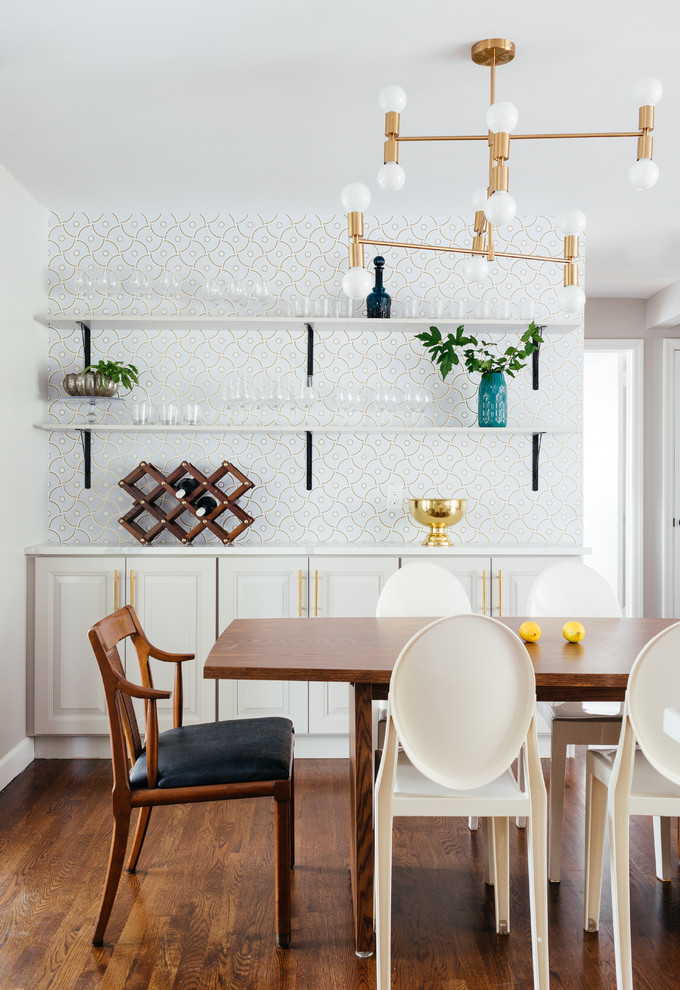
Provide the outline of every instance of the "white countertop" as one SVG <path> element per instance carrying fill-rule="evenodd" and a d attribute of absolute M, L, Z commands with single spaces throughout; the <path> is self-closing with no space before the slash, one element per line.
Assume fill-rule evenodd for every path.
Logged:
<path fill-rule="evenodd" d="M 138 544 L 106 544 L 80 545 L 44 544 L 25 547 L 26 556 L 137 556 L 141 554 L 152 556 L 270 556 L 274 555 L 339 556 L 427 556 L 578 556 L 590 553 L 590 548 L 572 545 L 551 546 L 543 545 L 465 545 L 459 544 L 449 547 L 425 547 L 419 542 L 411 544 L 337 544 L 243 545 L 235 544 L 226 547 L 222 545 L 204 545 L 188 547 L 177 545 L 142 546 Z"/>

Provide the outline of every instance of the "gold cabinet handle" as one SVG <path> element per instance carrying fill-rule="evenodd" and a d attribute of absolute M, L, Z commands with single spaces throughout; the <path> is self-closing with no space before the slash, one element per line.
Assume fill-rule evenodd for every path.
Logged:
<path fill-rule="evenodd" d="M 486 605 L 487 601 L 486 576 L 486 572 L 484 569 L 482 572 L 482 585 L 483 615 L 486 615 L 487 613 Z"/>
<path fill-rule="evenodd" d="M 315 617 L 318 617 L 318 603 L 319 581 L 319 574 L 318 570 L 315 570 Z"/>
<path fill-rule="evenodd" d="M 134 570 L 130 570 L 130 605 L 134 608 Z"/>
<path fill-rule="evenodd" d="M 117 611 L 119 606 L 119 574 L 118 570 L 114 570 L 114 611 Z"/>
<path fill-rule="evenodd" d="M 501 617 L 502 615 L 502 573 L 499 569 L 498 574 L 498 616 Z"/>
<path fill-rule="evenodd" d="M 302 618 L 302 593 L 303 573 L 301 568 L 299 571 L 299 607 L 298 616 Z"/>

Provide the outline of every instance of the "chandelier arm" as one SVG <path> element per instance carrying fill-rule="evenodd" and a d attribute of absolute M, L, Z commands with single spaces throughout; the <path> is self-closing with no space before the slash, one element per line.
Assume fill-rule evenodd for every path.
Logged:
<path fill-rule="evenodd" d="M 608 132 L 574 133 L 523 134 L 511 134 L 511 140 L 568 139 L 597 138 L 638 138 L 644 135 L 643 129 L 630 132 Z M 488 141 L 488 134 L 484 135 L 473 135 L 417 136 L 408 136 L 400 135 L 395 139 L 399 142 L 408 141 L 412 142 L 429 141 Z"/>
<path fill-rule="evenodd" d="M 404 249 L 426 250 L 469 255 L 476 255 L 487 256 L 487 250 L 453 246 L 431 245 L 424 243 L 418 243 L 391 241 L 368 238 L 360 238 L 359 243 L 372 246 L 406 248 Z M 522 260 L 563 264 L 568 264 L 572 259 L 560 257 L 541 256 L 495 251 L 495 257 L 502 257 Z"/>

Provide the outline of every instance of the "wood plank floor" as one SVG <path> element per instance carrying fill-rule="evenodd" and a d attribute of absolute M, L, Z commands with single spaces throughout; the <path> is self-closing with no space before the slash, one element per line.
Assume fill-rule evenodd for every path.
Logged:
<path fill-rule="evenodd" d="M 293 884 L 293 945 L 288 951 L 276 950 L 273 940 L 273 804 L 264 800 L 154 810 L 137 877 L 123 875 L 103 949 L 90 946 L 106 866 L 110 831 L 110 775 L 108 761 L 37 761 L 0 794 L 0 990 L 39 990 L 43 988 L 153 990 L 176 988 L 283 988 L 287 990 L 357 990 L 375 986 L 375 961 L 357 959 L 353 950 L 348 864 L 348 769 L 346 761 L 303 760 L 296 763 L 297 807 L 297 864 Z M 411 819 L 396 823 L 394 851 L 393 988 L 463 990 L 532 986 L 524 832 L 511 828 L 512 886 L 511 935 L 496 936 L 493 926 L 493 894 L 483 883 L 482 837 L 457 820 Z M 549 888 L 551 987 L 602 990 L 615 987 L 609 884 L 605 879 L 602 928 L 598 936 L 582 932 L 583 760 L 572 760 L 568 782 L 565 863 L 562 883 Z M 670 990 L 680 987 L 680 870 L 676 867 L 671 885 L 654 879 L 651 822 L 636 818 L 632 824 L 631 889 L 636 990 Z"/>

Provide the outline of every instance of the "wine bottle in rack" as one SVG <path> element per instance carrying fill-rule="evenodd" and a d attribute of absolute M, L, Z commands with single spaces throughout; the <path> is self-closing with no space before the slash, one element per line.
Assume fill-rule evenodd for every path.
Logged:
<path fill-rule="evenodd" d="M 209 495 L 204 495 L 197 499 L 195 504 L 196 508 L 196 515 L 201 517 L 210 513 L 216 508 L 217 504 L 216 500 Z"/>
<path fill-rule="evenodd" d="M 200 484 L 196 479 L 189 477 L 185 477 L 175 484 L 175 491 L 176 497 L 180 500 L 191 494 Z"/>

